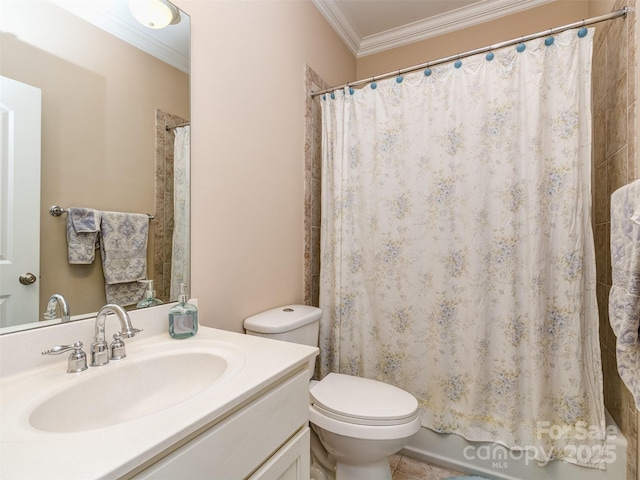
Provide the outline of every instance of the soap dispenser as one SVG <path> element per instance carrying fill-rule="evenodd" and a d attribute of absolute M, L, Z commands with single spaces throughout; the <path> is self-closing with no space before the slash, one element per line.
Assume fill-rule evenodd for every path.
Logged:
<path fill-rule="evenodd" d="M 196 306 L 187 302 L 186 287 L 182 282 L 179 287 L 181 292 L 178 299 L 178 303 L 169 310 L 169 332 L 170 336 L 176 339 L 181 339 L 193 336 L 197 333 L 198 327 L 198 314 Z"/>
<path fill-rule="evenodd" d="M 137 309 L 151 307 L 164 304 L 160 299 L 155 298 L 155 292 L 153 288 L 153 280 L 143 280 L 139 283 L 146 283 L 147 287 L 145 295 L 145 299 L 144 299 L 137 303 Z"/>

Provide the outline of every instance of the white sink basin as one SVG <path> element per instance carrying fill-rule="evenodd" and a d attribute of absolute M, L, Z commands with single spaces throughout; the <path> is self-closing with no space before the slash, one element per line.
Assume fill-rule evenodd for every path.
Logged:
<path fill-rule="evenodd" d="M 132 421 L 173 407 L 208 390 L 239 371 L 243 360 L 236 352 L 226 349 L 183 349 L 167 352 L 142 355 L 129 354 L 125 359 L 111 362 L 105 366 L 90 368 L 77 376 L 77 380 L 46 397 L 32 409 L 28 417 L 29 424 L 37 430 L 55 433 L 67 433 L 94 430 Z"/>

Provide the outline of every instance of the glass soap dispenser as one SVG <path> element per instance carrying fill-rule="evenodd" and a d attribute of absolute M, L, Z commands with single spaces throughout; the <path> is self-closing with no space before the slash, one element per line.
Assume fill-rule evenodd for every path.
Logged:
<path fill-rule="evenodd" d="M 160 299 L 155 298 L 155 291 L 153 288 L 153 280 L 144 280 L 140 283 L 146 283 L 147 287 L 145 297 L 146 298 L 137 303 L 136 307 L 139 309 L 142 308 L 152 307 L 155 306 L 164 304 Z"/>
<path fill-rule="evenodd" d="M 187 302 L 186 287 L 182 282 L 180 288 L 181 292 L 178 299 L 178 303 L 169 310 L 169 333 L 172 338 L 179 339 L 187 338 L 196 335 L 198 328 L 198 314 L 196 306 Z"/>

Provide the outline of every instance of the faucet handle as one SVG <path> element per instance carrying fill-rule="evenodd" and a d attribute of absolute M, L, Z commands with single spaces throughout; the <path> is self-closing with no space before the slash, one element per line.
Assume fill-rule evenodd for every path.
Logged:
<path fill-rule="evenodd" d="M 42 352 L 41 355 L 58 355 L 67 351 L 73 350 L 68 359 L 67 373 L 77 373 L 87 369 L 86 353 L 82 350 L 83 344 L 80 340 L 71 345 L 57 345 L 48 350 Z"/>
<path fill-rule="evenodd" d="M 144 330 L 136 328 L 132 328 L 118 333 L 120 336 L 124 336 L 126 338 L 131 338 L 135 336 L 137 334 L 143 331 Z"/>
<path fill-rule="evenodd" d="M 117 360 L 122 359 L 126 357 L 125 347 L 125 343 L 122 339 L 122 332 L 117 332 L 113 334 L 113 341 L 110 345 L 110 360 Z"/>

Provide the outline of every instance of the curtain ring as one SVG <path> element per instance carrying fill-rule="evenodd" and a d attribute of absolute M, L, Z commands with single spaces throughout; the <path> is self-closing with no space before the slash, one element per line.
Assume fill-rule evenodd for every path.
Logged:
<path fill-rule="evenodd" d="M 493 60 L 494 56 L 495 56 L 493 52 L 492 51 L 492 45 L 490 45 L 489 48 L 489 50 L 485 57 L 487 61 L 489 61 Z"/>
<path fill-rule="evenodd" d="M 546 46 L 550 46 L 554 43 L 553 30 L 551 27 L 549 30 L 549 33 L 547 37 L 544 42 L 544 43 Z"/>
<path fill-rule="evenodd" d="M 348 82 L 345 87 L 346 90 L 347 88 L 350 96 L 354 94 L 355 92 L 354 90 Z"/>
<path fill-rule="evenodd" d="M 577 36 L 580 38 L 584 38 L 588 33 L 588 31 L 586 27 L 585 28 L 586 23 L 587 22 L 583 19 L 581 28 L 578 31 Z"/>
<path fill-rule="evenodd" d="M 462 62 L 460 60 L 460 53 L 458 53 L 456 57 L 456 61 L 454 62 L 454 66 L 457 70 L 458 69 L 462 66 Z"/>

